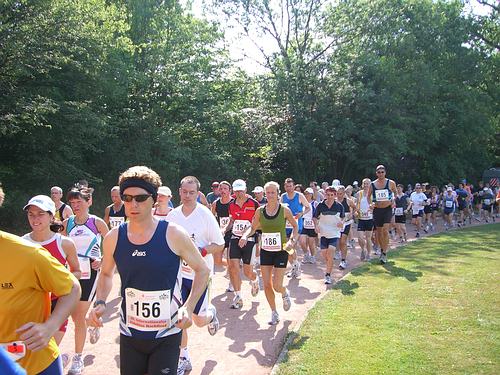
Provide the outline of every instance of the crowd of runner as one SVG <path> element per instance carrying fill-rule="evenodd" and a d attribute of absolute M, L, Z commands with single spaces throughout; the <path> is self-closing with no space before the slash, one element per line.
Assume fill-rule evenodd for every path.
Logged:
<path fill-rule="evenodd" d="M 176 208 L 172 201 L 172 189 L 163 185 L 159 174 L 144 166 L 131 167 L 119 176 L 118 185 L 110 189 L 111 204 L 105 209 L 103 219 L 90 213 L 93 190 L 82 180 L 67 192 L 64 204 L 63 191 L 58 185 L 51 188 L 50 195 L 36 195 L 24 205 L 31 231 L 21 238 L 0 231 L 0 254 L 4 255 L 0 270 L 2 277 L 0 295 L 0 367 L 2 374 L 61 374 L 68 364 L 68 374 L 78 375 L 84 372 L 83 353 L 87 339 L 93 344 L 98 342 L 115 270 L 120 274 L 120 370 L 123 375 L 181 373 L 193 370 L 188 347 L 188 329 L 192 323 L 200 327 L 206 326 L 210 335 L 215 335 L 219 328 L 217 310 L 211 302 L 210 286 L 215 266 L 222 267 L 230 281 L 226 292 L 232 294 L 227 309 L 243 309 L 246 300 L 257 296 L 262 283 L 270 314 L 269 325 L 280 323 L 280 310 L 287 311 L 293 306 L 284 278 L 300 278 L 302 264 L 316 265 L 320 255 L 325 263 L 324 284 L 331 284 L 333 267 L 347 268 L 348 251 L 358 242 L 361 262 L 377 258 L 381 264 L 387 263 L 391 239 L 403 243 L 407 241 L 409 231 L 416 230 L 416 236 L 436 230 L 440 219 L 445 230 L 462 227 L 475 221 L 494 222 L 499 213 L 500 190 L 480 182 L 476 188 L 465 181 L 438 187 L 425 183 L 404 186 L 386 177 L 386 168 L 380 164 L 375 170 L 376 178 L 344 185 L 337 178 L 330 183 L 310 182 L 308 188 L 287 177 L 282 186 L 273 180 L 249 190 L 244 179 L 214 182 L 208 195 L 202 194 L 199 180 L 193 176 L 184 176 L 179 185 L 180 203 Z M 74 323 L 74 353 L 71 358 L 57 349 L 67 329 L 68 315 Z M 244 285 L 243 279 L 248 280 L 248 291 Z M 0 202 L 4 200 L 0 188 Z"/>

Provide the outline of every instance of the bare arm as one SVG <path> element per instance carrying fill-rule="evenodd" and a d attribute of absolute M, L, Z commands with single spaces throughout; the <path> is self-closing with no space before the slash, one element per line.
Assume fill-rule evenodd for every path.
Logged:
<path fill-rule="evenodd" d="M 210 270 L 192 241 L 186 231 L 174 223 L 170 223 L 167 230 L 167 240 L 172 250 L 182 258 L 193 270 L 195 274 L 192 285 L 191 292 L 183 307 L 179 311 L 179 318 L 177 326 L 182 329 L 187 328 L 191 325 L 191 316 L 197 303 L 207 286 L 210 274 Z"/>
<path fill-rule="evenodd" d="M 110 206 L 107 206 L 105 209 L 104 215 L 104 219 L 103 219 L 107 226 L 109 227 L 109 220 Z"/>
<path fill-rule="evenodd" d="M 291 211 L 288 207 L 285 207 L 285 218 L 291 225 L 293 229 L 292 230 L 292 234 L 291 234 L 289 242 L 296 243 L 298 239 L 299 235 L 298 230 L 298 226 L 297 222 L 293 216 L 292 212 Z"/>
<path fill-rule="evenodd" d="M 68 218 L 72 215 L 73 215 L 73 212 L 70 206 L 68 205 L 66 205 L 63 211 L 63 219 L 67 219 Z"/>
<path fill-rule="evenodd" d="M 100 274 L 97 281 L 96 296 L 96 300 L 106 301 L 107 298 L 112 288 L 114 271 L 115 271 L 115 262 L 113 257 L 118 239 L 118 228 L 113 228 L 105 237 L 103 241 L 103 255 Z M 89 325 L 96 327 L 102 327 L 103 325 L 101 318 L 105 311 L 105 305 L 99 304 L 90 311 L 87 320 Z"/>
<path fill-rule="evenodd" d="M 311 207 L 310 204 L 302 193 L 299 193 L 299 200 L 302 205 L 303 205 L 304 209 L 300 216 L 301 217 L 303 216 L 310 211 L 311 211 Z"/>
<path fill-rule="evenodd" d="M 248 237 L 251 237 L 260 226 L 260 214 L 257 210 L 254 216 L 253 217 L 251 226 L 246 229 L 239 241 L 239 245 L 240 247 L 244 247 L 248 241 Z"/>

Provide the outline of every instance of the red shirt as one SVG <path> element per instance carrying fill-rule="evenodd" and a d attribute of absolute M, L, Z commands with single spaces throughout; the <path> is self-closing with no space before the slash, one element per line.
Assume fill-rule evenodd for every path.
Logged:
<path fill-rule="evenodd" d="M 244 231 L 251 223 L 255 214 L 256 210 L 259 206 L 259 204 L 256 200 L 249 196 L 248 195 L 246 200 L 241 207 L 236 203 L 236 199 L 231 200 L 229 207 L 229 213 L 230 217 L 234 220 L 233 225 L 232 231 L 233 235 L 240 237 Z"/>

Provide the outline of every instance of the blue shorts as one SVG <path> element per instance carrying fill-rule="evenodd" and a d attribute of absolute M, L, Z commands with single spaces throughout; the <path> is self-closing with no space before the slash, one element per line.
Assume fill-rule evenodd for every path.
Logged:
<path fill-rule="evenodd" d="M 339 238 L 331 238 L 321 237 L 320 240 L 320 248 L 322 249 L 326 249 L 329 247 L 337 247 L 337 244 L 339 240 Z"/>
<path fill-rule="evenodd" d="M 198 301 L 193 312 L 197 315 L 206 315 L 206 310 L 210 301 L 207 299 L 209 298 L 208 294 L 209 284 Z M 181 292 L 183 303 L 184 304 L 190 294 L 192 287 L 193 280 L 185 278 L 182 278 L 182 283 Z"/>
<path fill-rule="evenodd" d="M 46 369 L 38 373 L 38 375 L 62 375 L 63 373 L 63 366 L 61 356 L 58 356 Z"/>

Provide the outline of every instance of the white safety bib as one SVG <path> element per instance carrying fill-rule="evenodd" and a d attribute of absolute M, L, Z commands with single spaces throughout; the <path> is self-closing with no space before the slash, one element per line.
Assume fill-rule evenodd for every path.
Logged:
<path fill-rule="evenodd" d="M 293 229 L 293 227 L 289 221 L 287 219 L 286 221 L 286 229 Z M 296 219 L 294 220 L 298 220 L 298 215 L 293 217 Z"/>
<path fill-rule="evenodd" d="M 78 260 L 80 265 L 81 275 L 80 280 L 87 280 L 91 278 L 91 267 L 90 258 L 84 257 L 78 257 Z"/>
<path fill-rule="evenodd" d="M 395 215 L 398 216 L 402 216 L 403 214 L 403 207 L 396 207 L 395 210 Z"/>
<path fill-rule="evenodd" d="M 109 220 L 110 227 L 111 229 L 119 226 L 126 221 L 124 217 L 111 217 L 110 215 Z"/>
<path fill-rule="evenodd" d="M 490 199 L 484 199 L 483 202 L 484 205 L 490 205 L 490 201 L 491 203 Z"/>
<path fill-rule="evenodd" d="M 283 250 L 282 249 L 281 237 L 281 233 L 277 232 L 275 233 L 262 233 L 261 246 L 262 249 L 268 251 L 274 251 L 274 252 Z"/>
<path fill-rule="evenodd" d="M 375 192 L 376 201 L 388 201 L 389 199 L 389 190 L 387 189 L 376 189 Z"/>
<path fill-rule="evenodd" d="M 371 219 L 372 217 L 372 213 L 369 211 L 360 211 L 361 217 L 361 219 Z"/>
<path fill-rule="evenodd" d="M 219 220 L 220 225 L 219 223 L 221 229 L 225 229 L 230 221 L 230 218 L 228 217 L 220 217 Z"/>
<path fill-rule="evenodd" d="M 315 227 L 314 222 L 312 218 L 304 218 L 304 222 L 303 225 L 305 229 L 314 229 Z"/>
<path fill-rule="evenodd" d="M 126 288 L 125 291 L 126 304 L 127 326 L 142 331 L 156 331 L 165 329 L 171 326 L 170 301 L 170 290 L 152 291 L 143 291 L 132 288 Z"/>
<path fill-rule="evenodd" d="M 447 200 L 446 202 L 445 200 L 445 207 L 448 208 L 452 208 L 453 206 L 453 201 L 451 201 Z"/>
<path fill-rule="evenodd" d="M 244 233 L 247 228 L 251 225 L 250 221 L 246 220 L 235 220 L 233 224 L 233 226 L 232 231 L 235 236 L 241 237 Z"/>

